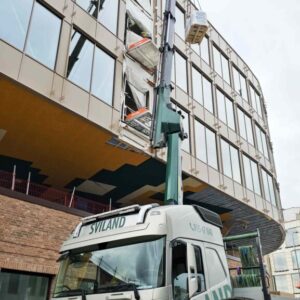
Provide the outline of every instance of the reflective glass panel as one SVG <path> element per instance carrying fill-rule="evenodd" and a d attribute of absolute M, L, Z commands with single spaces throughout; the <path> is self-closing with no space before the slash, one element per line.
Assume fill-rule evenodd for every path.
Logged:
<path fill-rule="evenodd" d="M 271 176 L 269 174 L 268 176 L 268 182 L 270 193 L 271 203 L 275 206 L 277 205 L 276 200 L 276 198 L 274 188 L 273 180 Z"/>
<path fill-rule="evenodd" d="M 193 98 L 198 102 L 203 105 L 203 101 L 201 83 L 202 80 L 200 72 L 198 72 L 193 66 L 192 71 L 192 76 L 193 94 Z"/>
<path fill-rule="evenodd" d="M 231 159 L 232 165 L 233 179 L 238 182 L 241 183 L 240 163 L 239 158 L 238 150 L 235 148 L 231 146 L 230 145 Z"/>
<path fill-rule="evenodd" d="M 251 165 L 252 175 L 254 190 L 255 193 L 261 195 L 260 182 L 259 183 L 258 167 L 256 163 L 251 160 Z"/>
<path fill-rule="evenodd" d="M 203 94 L 204 100 L 204 107 L 209 111 L 212 113 L 214 112 L 213 107 L 212 89 L 212 85 L 210 81 L 208 80 L 203 76 L 202 77 Z"/>
<path fill-rule="evenodd" d="M 195 120 L 195 126 L 196 152 L 196 157 L 202 161 L 205 162 L 207 162 L 206 140 L 205 133 L 205 127 L 199 122 Z"/>
<path fill-rule="evenodd" d="M 277 275 L 273 277 L 275 278 L 276 289 L 278 291 L 285 292 L 289 292 L 289 284 L 288 275 Z"/>
<path fill-rule="evenodd" d="M 99 13 L 99 20 L 101 24 L 102 24 L 108 29 L 112 32 L 116 34 L 117 32 L 118 16 L 118 12 L 119 0 L 111 0 L 107 1 L 104 1 L 102 8 Z"/>
<path fill-rule="evenodd" d="M 61 19 L 59 18 L 43 6 L 37 2 L 36 2 L 34 6 L 32 19 L 29 31 L 28 39 L 26 45 L 26 53 L 43 64 L 52 69 L 54 68 L 55 64 L 58 46 L 60 33 L 61 23 Z"/>
<path fill-rule="evenodd" d="M 262 141 L 261 132 L 260 128 L 256 125 L 255 124 L 255 128 L 257 140 L 257 148 L 263 155 L 263 150 Z"/>
<path fill-rule="evenodd" d="M 33 0 L 12 0 L 6 1 L 2 0 L 0 3 L 0 39 L 2 39 L 19 49 L 23 51 L 27 31 L 31 12 L 32 8 Z"/>
<path fill-rule="evenodd" d="M 73 82 L 84 89 L 89 91 L 90 87 L 92 65 L 93 53 L 94 45 L 83 35 L 78 32 L 73 31 L 70 48 L 69 54 L 68 71 L 67 77 Z"/>
<path fill-rule="evenodd" d="M 94 17 L 97 18 L 98 6 L 98 0 L 76 0 L 76 3 L 88 13 Z M 111 0 L 107 1 L 110 2 Z"/>
<path fill-rule="evenodd" d="M 275 269 L 275 271 L 286 271 L 288 270 L 288 266 L 287 262 L 286 255 L 285 253 L 274 253 L 273 256 L 273 261 Z"/>
<path fill-rule="evenodd" d="M 218 116 L 220 120 L 227 124 L 226 112 L 225 103 L 225 98 L 223 94 L 218 90 L 217 91 L 217 96 L 218 112 Z"/>
<path fill-rule="evenodd" d="M 234 130 L 235 130 L 234 112 L 233 103 L 233 102 L 226 97 L 225 96 L 227 119 L 227 125 Z"/>
<path fill-rule="evenodd" d="M 175 11 L 176 20 L 175 27 L 175 31 L 184 41 L 185 39 L 185 17 L 184 13 L 181 9 L 176 6 Z"/>
<path fill-rule="evenodd" d="M 250 117 L 249 118 L 246 114 L 245 116 L 245 123 L 246 127 L 247 139 L 250 144 L 254 145 L 254 140 L 253 136 L 252 123 Z"/>
<path fill-rule="evenodd" d="M 286 232 L 286 240 L 285 238 L 286 247 L 290 247 L 299 246 L 300 244 L 300 227 L 296 227 L 292 228 L 289 228 Z"/>
<path fill-rule="evenodd" d="M 96 47 L 95 52 L 93 71 L 92 84 L 92 93 L 99 98 L 108 104 L 112 106 L 113 88 L 114 84 L 114 80 L 115 60 L 110 56 L 100 49 L 101 48 Z"/>
<path fill-rule="evenodd" d="M 203 60 L 208 64 L 210 64 L 209 55 L 209 45 L 208 38 L 205 36 L 201 42 L 200 45 L 200 55 Z"/>
<path fill-rule="evenodd" d="M 237 113 L 238 111 L 238 118 L 239 124 L 240 136 L 244 138 L 246 141 L 247 139 L 246 129 L 245 122 L 244 114 L 238 107 Z"/>
<path fill-rule="evenodd" d="M 240 75 L 240 83 L 241 89 L 240 87 L 242 96 L 248 103 L 247 89 L 246 84 L 246 80 L 244 76 Z"/>
<path fill-rule="evenodd" d="M 183 110 L 181 110 L 181 113 L 184 118 L 182 120 L 183 127 L 185 132 L 186 133 L 188 134 L 188 138 L 184 139 L 182 143 L 182 149 L 188 152 L 190 152 L 190 138 L 189 121 L 189 114 Z"/>
<path fill-rule="evenodd" d="M 181 56 L 178 52 L 175 52 L 175 61 L 176 69 L 175 73 L 176 77 L 176 84 L 182 89 L 186 92 L 187 92 L 187 70 L 186 59 Z"/>
<path fill-rule="evenodd" d="M 229 65 L 228 59 L 226 58 L 221 54 L 221 59 L 223 74 L 223 79 L 229 84 L 230 84 L 230 80 Z"/>
<path fill-rule="evenodd" d="M 222 78 L 222 70 L 221 55 L 218 49 L 214 46 L 213 47 L 213 53 L 214 65 L 214 69 Z"/>
<path fill-rule="evenodd" d="M 296 251 L 292 251 L 292 255 L 293 269 L 300 269 L 300 250 L 294 250 Z"/>
<path fill-rule="evenodd" d="M 243 156 L 244 174 L 245 176 L 246 186 L 249 190 L 254 191 L 252 179 L 251 164 L 250 159 L 244 155 Z"/>
<path fill-rule="evenodd" d="M 292 274 L 293 288 L 294 288 L 293 292 L 296 294 L 300 294 L 300 288 L 299 290 L 300 282 L 300 274 L 298 273 L 294 274 Z"/>
<path fill-rule="evenodd" d="M 216 169 L 218 169 L 217 157 L 216 140 L 216 134 L 207 128 L 206 129 L 206 134 L 207 146 L 207 150 L 208 164 L 212 167 Z"/>
<path fill-rule="evenodd" d="M 232 178 L 231 160 L 230 151 L 230 146 L 228 143 L 221 139 L 221 149 L 222 155 L 223 167 L 223 171 L 225 175 L 231 178 Z"/>
<path fill-rule="evenodd" d="M 49 298 L 47 297 L 49 282 L 49 278 L 45 276 L 41 276 L 33 274 L 20 273 L 1 270 L 0 275 L 0 281 L 1 285 L 0 292 L 0 299 L 7 300 L 18 300 L 25 299 L 32 300 L 30 299 L 39 300 L 45 300 Z"/>
<path fill-rule="evenodd" d="M 271 202 L 270 190 L 269 188 L 268 175 L 262 168 L 262 178 L 264 190 L 265 195 L 265 199 L 270 202 Z"/>

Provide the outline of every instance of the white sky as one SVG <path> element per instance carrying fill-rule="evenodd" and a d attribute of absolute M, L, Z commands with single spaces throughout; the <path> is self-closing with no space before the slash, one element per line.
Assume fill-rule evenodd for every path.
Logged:
<path fill-rule="evenodd" d="M 284 1 L 274 0 L 200 0 L 201 8 L 206 12 L 209 20 L 220 33 L 249 66 L 260 82 L 266 101 L 271 137 L 273 143 L 276 169 L 281 192 L 282 207 L 300 206 L 300 186 L 299 181 L 300 173 L 300 100 L 299 96 L 300 80 L 300 0 L 288 0 Z"/>

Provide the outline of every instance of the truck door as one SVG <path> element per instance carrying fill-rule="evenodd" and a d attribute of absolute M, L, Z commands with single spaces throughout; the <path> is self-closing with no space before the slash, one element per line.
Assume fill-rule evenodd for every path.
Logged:
<path fill-rule="evenodd" d="M 174 300 L 185 300 L 189 299 L 198 300 L 206 300 L 205 296 L 207 295 L 205 277 L 203 265 L 203 260 L 201 247 L 193 244 L 187 241 L 177 241 L 173 243 L 172 254 L 172 276 L 173 296 Z"/>

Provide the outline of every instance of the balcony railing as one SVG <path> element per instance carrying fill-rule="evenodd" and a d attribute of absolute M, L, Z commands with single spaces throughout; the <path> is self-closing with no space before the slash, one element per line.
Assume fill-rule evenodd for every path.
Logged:
<path fill-rule="evenodd" d="M 34 183 L 29 180 L 20 179 L 16 177 L 15 172 L 11 173 L 3 171 L 0 171 L 0 187 L 13 190 L 24 194 L 42 199 L 68 207 L 74 208 L 92 213 L 93 214 L 104 212 L 109 210 L 108 205 L 78 196 L 72 193 L 54 188 L 39 184 Z"/>

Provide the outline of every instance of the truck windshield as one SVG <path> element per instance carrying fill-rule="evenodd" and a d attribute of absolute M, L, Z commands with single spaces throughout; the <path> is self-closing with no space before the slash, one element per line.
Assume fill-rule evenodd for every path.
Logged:
<path fill-rule="evenodd" d="M 121 286 L 125 290 L 132 290 L 132 286 L 138 289 L 147 289 L 160 287 L 164 285 L 165 245 L 165 237 L 162 237 L 137 243 L 127 243 L 118 241 L 97 245 L 98 250 L 75 253 L 70 252 L 62 258 L 59 272 L 57 276 L 54 297 L 63 297 L 79 294 L 107 293 L 118 290 Z"/>

